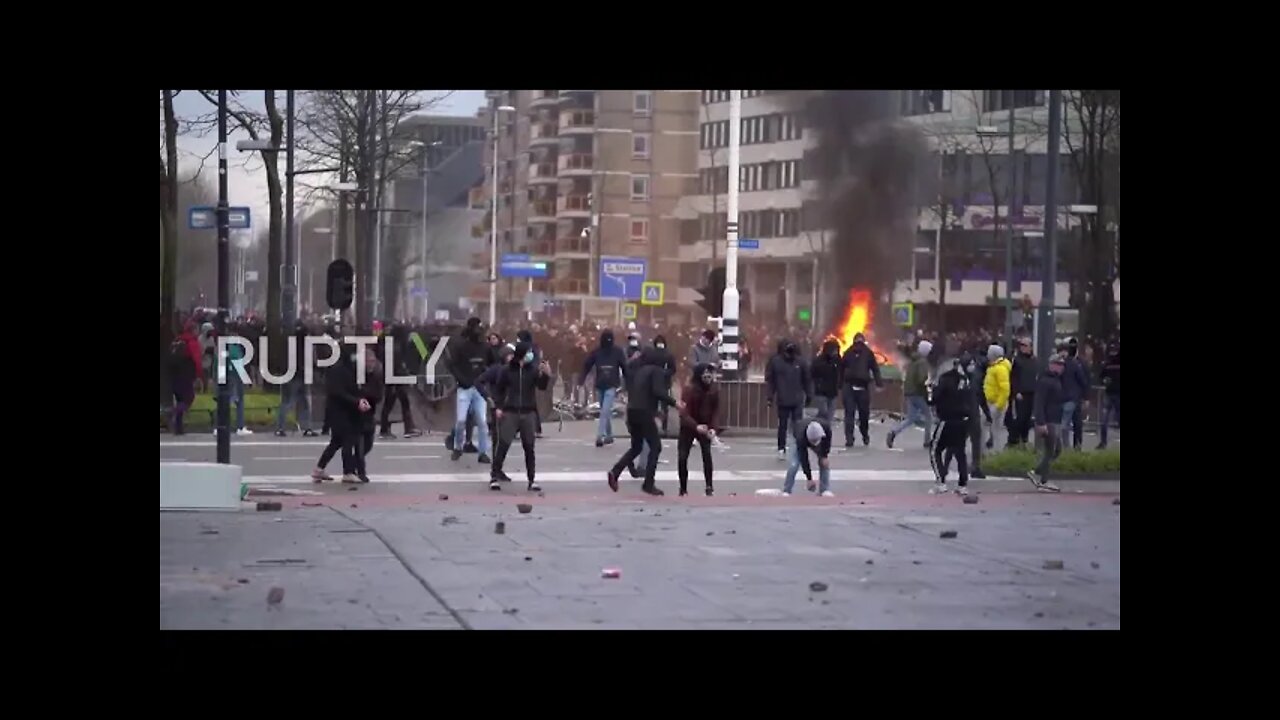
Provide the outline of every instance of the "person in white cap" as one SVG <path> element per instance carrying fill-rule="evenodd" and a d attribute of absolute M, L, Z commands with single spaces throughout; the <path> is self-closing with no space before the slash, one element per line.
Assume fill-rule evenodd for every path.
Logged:
<path fill-rule="evenodd" d="M 790 460 L 782 492 L 783 497 L 789 497 L 793 489 L 797 470 L 802 470 L 806 478 L 807 489 L 811 492 L 817 492 L 823 497 L 834 497 L 834 493 L 830 490 L 830 472 L 829 459 L 832 435 L 829 417 L 820 414 L 808 423 L 796 423 L 795 442 L 791 449 Z M 814 484 L 808 456 L 810 449 L 817 456 L 819 468 L 819 484 Z"/>
<path fill-rule="evenodd" d="M 905 373 L 904 388 L 905 418 L 889 431 L 886 440 L 888 448 L 892 449 L 897 435 L 913 425 L 921 425 L 925 431 L 924 447 L 930 448 L 932 438 L 931 431 L 932 419 L 928 403 L 930 367 L 927 358 L 933 348 L 932 342 L 921 340 Z"/>

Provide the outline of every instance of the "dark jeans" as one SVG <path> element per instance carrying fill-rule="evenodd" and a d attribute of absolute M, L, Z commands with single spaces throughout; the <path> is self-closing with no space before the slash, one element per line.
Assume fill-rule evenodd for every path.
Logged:
<path fill-rule="evenodd" d="M 1022 400 L 1015 399 L 1012 403 L 1014 407 L 1014 427 L 1010 443 L 1026 444 L 1032 428 L 1032 416 L 1035 393 L 1022 393 Z"/>
<path fill-rule="evenodd" d="M 677 468 L 680 492 L 685 493 L 687 489 L 688 469 L 688 459 L 693 444 L 696 440 L 700 446 L 705 484 L 707 489 L 713 489 L 713 464 L 710 438 L 697 434 L 695 431 L 682 426 L 679 433 L 677 449 L 678 454 Z"/>
<path fill-rule="evenodd" d="M 318 460 L 317 467 L 324 470 L 335 455 L 343 448 L 344 440 L 339 433 L 333 433 L 330 438 L 329 442 Z M 344 470 L 345 468 L 345 459 L 344 461 Z"/>
<path fill-rule="evenodd" d="M 857 417 L 857 426 L 864 441 L 869 443 L 869 423 L 870 391 L 869 387 L 857 389 L 850 385 L 845 385 L 842 392 L 844 407 L 844 432 L 846 445 L 852 445 L 854 437 L 854 418 Z"/>
<path fill-rule="evenodd" d="M 342 458 L 344 474 L 351 474 L 362 476 L 366 474 L 366 458 L 374 443 L 374 432 L 372 428 L 351 432 L 343 439 Z"/>
<path fill-rule="evenodd" d="M 175 435 L 184 434 L 184 417 L 194 400 L 194 379 L 174 378 L 171 383 L 174 400 L 172 430 Z"/>
<path fill-rule="evenodd" d="M 406 433 L 413 431 L 414 427 L 406 386 L 402 385 L 393 385 L 387 384 L 384 391 L 384 402 L 380 420 L 380 433 L 385 434 L 390 433 L 390 415 L 396 401 L 400 401 L 404 427 Z"/>
<path fill-rule="evenodd" d="M 1105 396 L 1105 405 L 1101 415 L 1100 438 L 1100 442 L 1104 447 L 1108 441 L 1108 430 L 1114 413 L 1116 423 L 1118 428 L 1120 421 L 1120 409 L 1121 403 L 1119 394 L 1113 395 L 1109 394 Z"/>
<path fill-rule="evenodd" d="M 787 439 L 789 434 L 794 434 L 794 424 L 800 422 L 803 416 L 803 407 L 789 407 L 777 406 L 778 427 L 777 430 L 777 442 L 779 450 L 785 450 L 787 445 Z"/>
<path fill-rule="evenodd" d="M 612 475 L 619 476 L 642 451 L 646 442 L 650 445 L 645 471 L 644 487 L 653 487 L 655 483 L 655 476 L 661 449 L 661 439 L 652 411 L 628 409 L 626 417 L 627 428 L 630 436 L 630 446 L 611 470 Z"/>
<path fill-rule="evenodd" d="M 968 425 L 968 429 L 971 453 L 971 465 L 974 472 L 981 472 L 982 447 L 984 443 L 983 434 L 983 427 L 981 415 L 975 412 L 970 418 Z M 986 410 L 986 406 L 984 404 L 981 409 Z"/>
<path fill-rule="evenodd" d="M 936 430 L 931 456 L 934 471 L 939 483 L 945 482 L 950 462 L 953 457 L 957 460 L 960 487 L 967 487 L 969 475 L 965 444 L 970 438 L 971 422 L 940 421 Z"/>
<path fill-rule="evenodd" d="M 1042 438 L 1041 454 L 1036 470 L 1037 474 L 1042 481 L 1048 481 L 1052 461 L 1060 455 L 1062 447 L 1060 435 L 1060 426 L 1055 424 L 1046 424 L 1047 432 Z"/>
<path fill-rule="evenodd" d="M 536 411 L 519 412 L 513 411 L 504 411 L 497 427 L 498 433 L 497 444 L 492 466 L 491 475 L 496 476 L 502 474 L 505 459 L 517 432 L 520 436 L 525 459 L 526 476 L 529 482 L 533 482 L 535 477 L 535 458 L 534 441 L 536 430 Z"/>

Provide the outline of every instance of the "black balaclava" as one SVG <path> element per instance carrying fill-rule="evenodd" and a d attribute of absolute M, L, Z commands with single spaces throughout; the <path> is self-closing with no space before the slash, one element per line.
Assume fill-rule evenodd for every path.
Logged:
<path fill-rule="evenodd" d="M 823 354 L 830 358 L 838 356 L 839 352 L 839 345 L 837 341 L 833 340 L 827 340 L 823 346 Z"/>
<path fill-rule="evenodd" d="M 1067 348 L 1067 352 L 1070 357 L 1076 357 L 1078 353 L 1078 341 L 1076 338 L 1072 338 L 1068 341 Z"/>
<path fill-rule="evenodd" d="M 712 370 L 712 365 L 705 363 L 700 363 L 694 366 L 693 375 L 693 379 L 696 386 L 705 390 L 710 388 L 710 383 L 704 381 L 704 376 L 708 371 Z"/>
<path fill-rule="evenodd" d="M 613 347 L 615 342 L 615 337 L 613 332 L 611 329 L 607 329 L 602 331 L 599 338 L 599 344 L 601 348 L 606 349 Z"/>
<path fill-rule="evenodd" d="M 789 341 L 785 343 L 783 350 L 783 357 L 789 361 L 794 360 L 797 354 L 797 347 L 794 342 Z"/>

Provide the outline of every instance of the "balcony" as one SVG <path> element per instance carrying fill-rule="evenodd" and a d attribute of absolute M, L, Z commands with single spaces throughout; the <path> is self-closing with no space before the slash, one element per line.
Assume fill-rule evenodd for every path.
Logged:
<path fill-rule="evenodd" d="M 586 134 L 594 132 L 594 112 L 585 110 L 563 111 L 560 116 L 560 135 Z"/>
<path fill-rule="evenodd" d="M 534 90 L 531 97 L 530 108 L 551 107 L 557 105 L 560 101 L 559 91 L 555 90 Z"/>
<path fill-rule="evenodd" d="M 556 202 L 548 200 L 535 201 L 530 203 L 528 209 L 528 224 L 545 223 L 555 224 L 556 220 Z"/>
<path fill-rule="evenodd" d="M 553 233 L 544 233 L 530 239 L 528 249 L 528 253 L 537 257 L 552 257 L 556 252 L 556 245 Z"/>
<path fill-rule="evenodd" d="M 529 143 L 531 147 L 541 145 L 558 144 L 559 142 L 557 125 L 553 122 L 546 122 L 542 123 L 536 123 L 531 126 Z"/>
<path fill-rule="evenodd" d="M 564 278 L 550 281 L 553 294 L 558 297 L 571 296 L 584 296 L 588 294 L 588 281 L 584 279 L 572 278 Z"/>
<path fill-rule="evenodd" d="M 584 238 L 577 235 L 558 236 L 555 245 L 555 253 L 557 257 L 578 255 L 589 257 L 591 249 L 591 243 L 590 238 Z"/>
<path fill-rule="evenodd" d="M 531 185 L 536 184 L 553 183 L 557 182 L 558 169 L 555 163 L 544 163 L 530 164 L 528 171 L 528 181 Z"/>
<path fill-rule="evenodd" d="M 592 155 L 586 154 L 572 154 L 561 156 L 558 161 L 558 165 L 559 175 L 563 177 L 582 176 L 588 176 L 592 174 L 594 167 L 594 159 Z"/>
<path fill-rule="evenodd" d="M 587 195 L 569 195 L 558 198 L 557 203 L 557 217 L 566 218 L 580 217 L 583 218 L 589 218 L 591 213 L 591 203 Z"/>

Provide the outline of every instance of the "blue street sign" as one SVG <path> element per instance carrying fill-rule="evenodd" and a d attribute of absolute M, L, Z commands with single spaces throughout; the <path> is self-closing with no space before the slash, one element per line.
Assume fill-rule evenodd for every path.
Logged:
<path fill-rule="evenodd" d="M 192 207 L 189 211 L 189 229 L 217 229 L 217 218 L 216 207 L 204 207 Z M 249 229 L 251 224 L 251 211 L 249 207 L 230 207 L 228 211 L 228 225 L 230 229 Z"/>
<path fill-rule="evenodd" d="M 548 278 L 548 270 L 547 263 L 543 261 L 533 261 L 528 254 L 504 254 L 499 265 L 499 277 L 508 278 Z"/>
<path fill-rule="evenodd" d="M 600 281 L 599 296 L 605 298 L 615 298 L 627 300 L 641 300 L 642 285 L 645 280 L 647 269 L 647 262 L 644 258 L 628 257 L 602 257 L 600 265 Z"/>
<path fill-rule="evenodd" d="M 752 250 L 759 249 L 760 244 L 758 239 L 738 239 L 738 245 L 740 249 L 748 249 Z"/>

